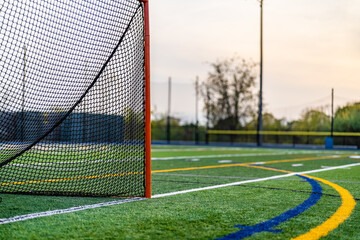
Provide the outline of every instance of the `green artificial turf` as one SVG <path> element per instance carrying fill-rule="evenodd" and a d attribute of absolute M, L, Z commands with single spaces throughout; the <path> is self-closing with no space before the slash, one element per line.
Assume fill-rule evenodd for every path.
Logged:
<path fill-rule="evenodd" d="M 139 201 L 40 218 L 0 225 L 0 239 L 212 239 L 219 238 L 240 230 L 235 225 L 255 225 L 275 217 L 299 205 L 310 196 L 312 188 L 310 184 L 297 176 L 250 183 L 241 185 L 201 191 Z M 286 174 L 272 169 L 261 169 L 239 166 L 197 169 L 208 166 L 218 166 L 240 162 L 244 163 L 294 159 L 301 159 L 294 162 L 283 162 L 257 165 L 259 166 L 298 172 L 354 163 L 359 163 L 360 161 L 343 156 L 335 159 L 322 159 L 302 161 L 301 158 L 313 158 L 338 154 L 358 154 L 354 152 L 310 151 L 262 149 L 220 148 L 218 152 L 214 147 L 155 146 L 152 154 L 154 158 L 166 157 L 261 153 L 270 155 L 252 156 L 215 157 L 201 158 L 194 162 L 186 158 L 182 159 L 158 160 L 152 162 L 153 171 L 180 168 L 197 168 L 191 170 L 154 173 L 152 177 L 153 195 L 241 181 Z M 275 227 L 282 233 L 260 232 L 253 235 L 248 239 L 289 239 L 305 233 L 327 220 L 342 203 L 339 194 L 330 186 L 320 183 L 324 194 L 316 204 L 301 214 Z M 62 197 L 0 194 L 3 201 L 0 204 L 0 219 L 26 214 L 117 200 L 122 198 L 96 198 Z M 360 166 L 341 169 L 309 174 L 331 181 L 348 190 L 356 199 L 360 198 Z M 351 216 L 335 230 L 323 239 L 360 239 L 360 202 L 356 200 L 357 204 Z M 230 163 L 219 162 L 219 160 L 232 160 Z"/>

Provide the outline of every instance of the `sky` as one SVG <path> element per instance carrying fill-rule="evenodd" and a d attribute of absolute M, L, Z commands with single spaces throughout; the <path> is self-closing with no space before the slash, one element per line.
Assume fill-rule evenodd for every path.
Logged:
<path fill-rule="evenodd" d="M 265 104 L 264 111 L 273 113 L 277 118 L 297 119 L 306 108 L 324 106 L 329 113 L 332 87 L 335 92 L 335 106 L 340 106 L 352 101 L 360 101 L 360 0 L 264 0 L 263 11 L 263 57 L 263 100 Z M 151 68 L 152 94 L 152 107 L 159 115 L 167 112 L 167 81 L 170 76 L 173 83 L 172 90 L 171 111 L 173 115 L 181 118 L 185 121 L 193 121 L 195 116 L 195 98 L 194 83 L 197 75 L 201 81 L 205 80 L 210 69 L 209 63 L 236 55 L 259 63 L 260 49 L 260 9 L 258 0 L 183 0 L 179 1 L 167 0 L 150 0 Z M 199 114 L 204 121 L 204 112 Z"/>

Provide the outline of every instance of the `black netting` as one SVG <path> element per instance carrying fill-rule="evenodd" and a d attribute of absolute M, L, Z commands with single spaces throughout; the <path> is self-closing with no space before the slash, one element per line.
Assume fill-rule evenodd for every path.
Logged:
<path fill-rule="evenodd" d="M 9 193 L 90 196 L 144 196 L 145 186 L 144 106 L 145 102 L 144 89 L 144 21 L 142 4 L 137 0 L 56 1 L 52 0 L 10 0 L 0 2 L 0 185 L 0 192 Z"/>

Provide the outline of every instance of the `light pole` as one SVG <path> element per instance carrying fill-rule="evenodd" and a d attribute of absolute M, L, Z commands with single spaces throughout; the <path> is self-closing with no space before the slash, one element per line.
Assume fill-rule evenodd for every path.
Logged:
<path fill-rule="evenodd" d="M 262 137 L 261 132 L 263 127 L 262 118 L 262 93 L 263 73 L 263 0 L 258 0 L 260 4 L 260 81 L 259 100 L 258 116 L 257 133 L 257 145 L 260 146 L 262 145 Z"/>
<path fill-rule="evenodd" d="M 198 103 L 199 87 L 199 78 L 200 77 L 196 76 L 195 87 L 195 144 L 199 144 L 199 134 L 198 123 L 199 125 L 198 118 Z"/>
<path fill-rule="evenodd" d="M 171 132 L 170 125 L 171 117 L 170 119 L 171 112 L 170 114 L 171 104 L 171 77 L 169 77 L 168 82 L 168 106 L 167 123 L 167 143 L 169 144 L 171 140 L 171 135 L 170 137 Z"/>

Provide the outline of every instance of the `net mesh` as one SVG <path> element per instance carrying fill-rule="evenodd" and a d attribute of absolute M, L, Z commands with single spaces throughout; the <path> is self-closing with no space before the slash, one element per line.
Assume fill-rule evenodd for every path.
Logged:
<path fill-rule="evenodd" d="M 145 101 L 144 88 L 145 84 L 144 71 L 144 29 L 143 6 L 138 0 L 95 1 L 11 0 L 0 4 L 0 173 L 0 192 L 9 193 L 85 196 L 144 196 L 145 192 L 145 144 L 144 117 Z"/>

